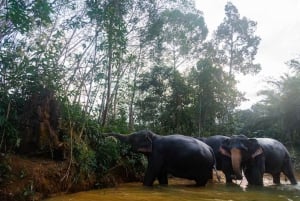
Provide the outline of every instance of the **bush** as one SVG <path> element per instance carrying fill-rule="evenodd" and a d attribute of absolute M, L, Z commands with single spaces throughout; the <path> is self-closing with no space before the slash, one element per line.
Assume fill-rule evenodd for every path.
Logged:
<path fill-rule="evenodd" d="M 0 150 L 5 153 L 8 152 L 13 151 L 20 146 L 20 138 L 18 130 L 19 120 L 20 107 L 18 103 L 18 99 L 13 99 L 13 97 L 8 97 L 2 93 L 0 93 L 0 135 L 1 133 L 0 140 Z"/>
<path fill-rule="evenodd" d="M 73 150 L 74 158 L 75 158 L 77 166 L 79 167 L 79 170 L 80 174 L 78 175 L 83 175 L 89 177 L 90 175 L 90 173 L 94 173 L 96 169 L 97 165 L 96 160 L 96 155 L 94 151 L 88 145 L 82 141 L 83 142 L 75 143 Z"/>

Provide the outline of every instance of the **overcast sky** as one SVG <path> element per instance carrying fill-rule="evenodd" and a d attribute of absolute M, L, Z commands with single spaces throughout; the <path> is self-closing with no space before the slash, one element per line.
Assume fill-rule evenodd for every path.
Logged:
<path fill-rule="evenodd" d="M 261 98 L 256 95 L 259 90 L 264 89 L 269 86 L 264 82 L 271 78 L 278 78 L 285 73 L 288 72 L 288 67 L 284 64 L 289 60 L 295 58 L 300 55 L 300 0 L 231 0 L 238 10 L 241 17 L 245 16 L 247 18 L 257 22 L 257 29 L 256 33 L 261 39 L 261 40 L 256 57 L 256 63 L 260 63 L 262 67 L 262 71 L 257 76 L 239 76 L 240 83 L 238 85 L 238 89 L 246 93 L 246 98 L 250 99 L 250 101 L 244 102 L 241 107 L 243 109 L 250 108 L 253 103 L 257 102 Z M 210 33 L 211 34 L 223 20 L 225 13 L 224 9 L 227 2 L 227 0 L 195 0 L 196 4 L 196 7 L 204 13 L 204 17 Z"/>

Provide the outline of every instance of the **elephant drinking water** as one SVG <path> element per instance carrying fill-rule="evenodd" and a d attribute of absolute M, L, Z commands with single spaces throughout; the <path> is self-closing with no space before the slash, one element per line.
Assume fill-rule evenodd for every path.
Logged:
<path fill-rule="evenodd" d="M 140 152 L 146 155 L 148 160 L 148 164 L 144 178 L 143 185 L 148 186 L 152 186 L 155 180 L 158 179 L 159 183 L 167 185 L 168 183 L 168 173 L 176 177 L 184 178 L 196 181 L 196 184 L 200 186 L 204 186 L 211 176 L 211 173 L 215 163 L 214 153 L 210 147 L 204 143 L 194 138 L 187 136 L 177 134 L 165 136 L 158 135 L 148 130 L 142 130 L 129 135 L 113 134 L 107 134 L 116 138 L 122 142 L 129 144 L 135 151 Z"/>

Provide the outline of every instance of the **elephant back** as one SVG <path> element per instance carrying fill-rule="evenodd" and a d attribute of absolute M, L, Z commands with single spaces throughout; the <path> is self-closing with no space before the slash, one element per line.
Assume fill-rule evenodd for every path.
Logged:
<path fill-rule="evenodd" d="M 287 149 L 282 143 L 277 140 L 269 138 L 255 138 L 257 139 L 259 144 L 262 148 L 265 156 L 266 172 L 271 172 L 274 171 L 274 167 L 276 167 L 276 171 L 280 171 L 285 164 L 284 165 L 285 162 L 290 160 L 290 155 Z"/>

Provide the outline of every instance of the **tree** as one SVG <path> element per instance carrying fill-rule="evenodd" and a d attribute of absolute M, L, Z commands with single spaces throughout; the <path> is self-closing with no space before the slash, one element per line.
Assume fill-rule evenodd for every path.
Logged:
<path fill-rule="evenodd" d="M 177 9 L 172 10 L 168 9 L 159 14 L 149 27 L 147 35 L 147 40 L 153 43 L 152 47 L 151 52 L 152 57 L 156 59 L 156 64 L 166 64 L 171 66 L 176 69 L 184 64 L 186 65 L 187 63 L 191 64 L 192 59 L 199 54 L 199 50 L 201 46 L 207 35 L 208 31 L 201 12 L 197 11 L 191 11 L 186 13 L 181 10 Z"/>
<path fill-rule="evenodd" d="M 291 60 L 287 62 L 287 64 L 290 68 L 291 69 L 297 74 L 300 74 L 300 56 L 298 56 L 298 58 L 291 59 Z"/>
<path fill-rule="evenodd" d="M 127 12 L 128 5 L 132 5 L 130 1 L 123 1 L 109 0 L 104 2 L 92 1 L 87 1 L 87 4 L 90 10 L 89 15 L 92 20 L 96 20 L 97 26 L 97 33 L 100 30 L 104 30 L 105 34 L 103 36 L 106 38 L 103 44 L 104 49 L 106 52 L 106 56 L 103 62 L 106 67 L 106 91 L 104 104 L 104 108 L 102 114 L 101 122 L 102 126 L 105 126 L 107 122 L 107 118 L 111 103 L 112 95 L 112 81 L 113 67 L 117 71 L 120 66 L 120 63 L 124 54 L 126 50 L 126 32 L 127 32 L 124 19 L 124 16 Z"/>
<path fill-rule="evenodd" d="M 223 132 L 227 132 L 224 130 L 230 128 L 231 123 L 228 118 L 228 113 L 229 113 L 227 105 L 230 104 L 231 108 L 237 106 L 241 100 L 241 95 L 235 87 L 235 81 L 223 71 L 223 69 L 213 64 L 210 59 L 202 59 L 198 61 L 196 68 L 193 68 L 189 74 L 189 85 L 193 88 L 192 97 L 193 101 L 191 107 L 192 107 L 191 112 L 193 113 L 192 118 L 194 122 L 194 128 L 197 128 L 196 133 L 200 134 L 207 133 L 216 132 L 218 129 L 223 128 Z"/>
<path fill-rule="evenodd" d="M 172 75 L 172 79 L 169 80 L 169 87 L 166 99 L 166 103 L 165 107 L 161 112 L 160 120 L 164 133 L 183 133 L 187 135 L 191 135 L 194 129 L 192 117 L 189 108 L 190 103 L 191 105 L 191 100 L 190 96 L 191 92 L 191 87 L 188 85 L 187 80 L 179 71 L 173 69 Z"/>
<path fill-rule="evenodd" d="M 146 72 L 141 75 L 141 79 L 138 82 L 138 87 L 140 92 L 136 107 L 137 111 L 138 120 L 140 125 L 146 127 L 150 127 L 155 130 L 161 131 L 161 115 L 164 111 L 169 90 L 169 78 L 172 73 L 172 68 L 163 66 L 163 67 L 158 66 L 154 66 L 150 72 Z"/>
<path fill-rule="evenodd" d="M 268 82 L 272 87 L 271 89 L 265 90 L 260 91 L 260 95 L 265 97 L 258 103 L 252 106 L 251 110 L 252 114 L 247 116 L 245 119 L 245 115 L 240 115 L 246 112 L 245 111 L 236 113 L 238 118 L 236 119 L 240 126 L 242 124 L 244 125 L 237 129 L 245 133 L 249 133 L 250 135 L 261 136 L 266 136 L 280 139 L 288 143 L 299 143 L 298 139 L 300 134 L 300 129 L 299 125 L 300 117 L 300 95 L 300 78 L 298 74 L 292 76 L 290 75 L 286 75 L 282 76 L 279 80 L 273 80 Z M 249 119 L 252 115 L 253 118 Z"/>
<path fill-rule="evenodd" d="M 255 35 L 256 27 L 257 23 L 244 17 L 242 19 L 236 7 L 229 1 L 225 6 L 225 17 L 222 23 L 218 27 L 214 35 L 214 43 L 219 54 L 218 57 L 226 59 L 223 64 L 229 68 L 229 75 L 233 75 L 235 72 L 245 74 L 252 73 L 257 74 L 261 69 L 260 64 L 255 64 L 254 62 L 260 40 L 260 38 Z"/>
<path fill-rule="evenodd" d="M 1 26 L 0 35 L 0 42 L 5 37 L 9 37 L 13 33 L 21 33 L 23 34 L 31 30 L 36 26 L 44 26 L 51 23 L 51 13 L 53 13 L 53 7 L 55 7 L 55 3 L 49 3 L 48 0 L 35 0 L 31 1 L 17 0 L 11 0 L 7 1 L 1 1 L 0 6 L 0 28 Z"/>

